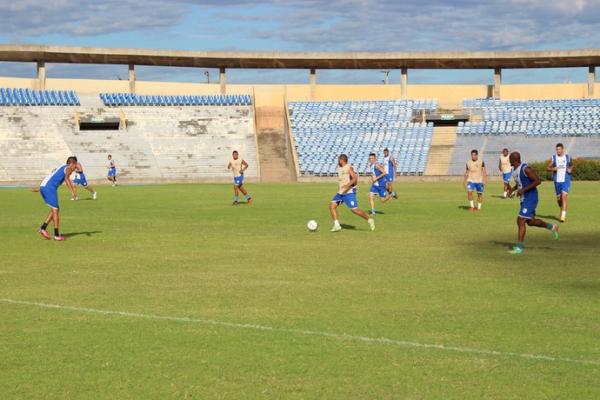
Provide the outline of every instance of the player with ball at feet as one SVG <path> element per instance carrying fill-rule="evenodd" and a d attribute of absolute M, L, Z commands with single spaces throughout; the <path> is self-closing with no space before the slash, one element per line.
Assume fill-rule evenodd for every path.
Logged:
<path fill-rule="evenodd" d="M 374 220 L 367 215 L 363 210 L 359 209 L 356 194 L 356 188 L 358 177 L 352 166 L 348 162 L 348 156 L 342 153 L 338 158 L 338 191 L 332 199 L 329 208 L 334 224 L 331 230 L 333 232 L 337 232 L 342 230 L 341 226 L 338 219 L 337 207 L 343 203 L 356 215 L 364 219 L 368 222 L 369 226 L 372 231 L 375 229 L 375 225 Z"/>

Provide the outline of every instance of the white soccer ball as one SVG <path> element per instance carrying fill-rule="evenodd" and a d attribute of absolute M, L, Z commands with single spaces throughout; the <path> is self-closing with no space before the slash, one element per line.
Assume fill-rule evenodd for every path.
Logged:
<path fill-rule="evenodd" d="M 307 227 L 309 231 L 314 232 L 318 229 L 318 224 L 315 220 L 311 220 L 307 222 Z"/>

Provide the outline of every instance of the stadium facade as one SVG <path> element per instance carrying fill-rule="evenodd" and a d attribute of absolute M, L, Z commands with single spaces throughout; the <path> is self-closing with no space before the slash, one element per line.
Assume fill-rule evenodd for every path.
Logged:
<path fill-rule="evenodd" d="M 600 50 L 527 52 L 421 53 L 245 53 L 164 51 L 129 49 L 104 49 L 0 45 L 0 61 L 31 62 L 38 75 L 30 79 L 0 76 L 0 148 L 4 155 L 0 164 L 0 182 L 14 184 L 35 182 L 69 154 L 76 154 L 82 159 L 91 178 L 103 178 L 106 154 L 113 153 L 127 182 L 222 181 L 229 178 L 225 166 L 231 150 L 238 149 L 252 166 L 248 173 L 249 178 L 269 182 L 285 182 L 331 176 L 334 152 L 344 151 L 354 155 L 359 166 L 369 151 L 392 146 L 401 160 L 401 175 L 441 177 L 460 174 L 469 148 L 479 148 L 493 171 L 501 147 L 521 150 L 530 161 L 546 159 L 557 141 L 563 141 L 572 155 L 600 159 L 600 87 L 595 78 L 595 65 L 600 64 Z M 588 67 L 587 83 L 551 84 L 502 84 L 503 68 Z M 233 68 L 299 68 L 307 70 L 307 83 L 290 85 L 227 85 L 227 70 Z M 495 80 L 493 85 L 410 85 L 410 71 L 414 69 L 489 69 Z M 137 81 L 136 65 L 173 66 L 195 68 L 219 68 L 219 81 L 215 84 Z M 45 77 L 48 63 L 121 64 L 129 67 L 128 80 L 57 79 Z M 318 84 L 318 72 L 323 69 L 399 69 L 400 85 Z M 18 168 L 24 158 L 31 167 Z"/>

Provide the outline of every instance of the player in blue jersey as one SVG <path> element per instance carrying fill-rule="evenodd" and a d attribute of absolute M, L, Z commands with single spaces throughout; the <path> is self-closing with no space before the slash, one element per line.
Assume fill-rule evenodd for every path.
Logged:
<path fill-rule="evenodd" d="M 117 185 L 117 172 L 116 165 L 113 159 L 112 160 L 112 155 L 108 154 L 108 167 L 107 179 L 111 182 L 113 187 Z"/>
<path fill-rule="evenodd" d="M 553 177 L 558 206 L 561 210 L 559 221 L 565 223 L 567 210 L 567 199 L 570 189 L 571 181 L 571 177 L 573 170 L 573 163 L 571 157 L 564 152 L 564 147 L 562 143 L 558 143 L 556 146 L 556 154 L 552 156 L 547 165 L 547 171 L 553 172 Z"/>
<path fill-rule="evenodd" d="M 84 174 L 82 165 L 78 161 L 77 163 L 75 173 L 75 177 L 73 180 L 73 184 L 76 186 L 81 186 L 85 189 L 91 193 L 93 201 L 97 199 L 97 193 L 93 189 L 88 183 L 85 174 Z M 78 200 L 77 196 L 71 198 L 71 200 Z"/>
<path fill-rule="evenodd" d="M 397 195 L 393 188 L 393 183 L 395 179 L 397 171 L 397 163 L 394 157 L 392 157 L 390 153 L 388 148 L 385 148 L 383 152 L 384 153 L 383 164 L 385 170 L 386 176 L 386 187 L 389 194 L 395 199 L 397 199 Z"/>
<path fill-rule="evenodd" d="M 358 208 L 358 203 L 356 195 L 356 188 L 358 180 L 358 176 L 351 165 L 348 162 L 348 158 L 345 154 L 341 154 L 338 158 L 338 191 L 332 199 L 329 208 L 331 216 L 334 222 L 331 232 L 337 232 L 343 230 L 338 219 L 337 208 L 340 204 L 344 204 L 356 215 L 366 220 L 368 223 L 371 230 L 375 230 L 375 225 L 374 220 L 367 215 L 364 211 Z"/>
<path fill-rule="evenodd" d="M 75 189 L 70 177 L 77 167 L 77 159 L 74 155 L 67 159 L 66 164 L 60 166 L 53 170 L 40 184 L 39 191 L 44 201 L 51 209 L 46 219 L 37 232 L 49 241 L 50 237 L 46 229 L 50 222 L 53 222 L 54 228 L 54 240 L 64 242 L 65 238 L 59 234 L 59 216 L 58 189 L 64 181 L 71 192 L 72 197 L 76 197 Z"/>
<path fill-rule="evenodd" d="M 508 196 L 512 196 L 515 191 L 521 199 L 519 216 L 517 217 L 518 233 L 518 241 L 509 253 L 516 254 L 521 254 L 524 250 L 524 242 L 526 231 L 526 225 L 549 229 L 553 234 L 555 239 L 559 239 L 558 229 L 558 225 L 546 223 L 545 221 L 535 218 L 538 201 L 538 192 L 537 187 L 542 183 L 537 173 L 530 167 L 526 163 L 522 163 L 520 153 L 514 152 L 510 154 L 510 162 L 513 169 L 513 178 L 516 183 L 515 187 L 509 188 Z"/>
<path fill-rule="evenodd" d="M 370 215 L 374 215 L 376 214 L 374 198 L 377 195 L 382 203 L 388 201 L 391 197 L 387 190 L 387 176 L 385 169 L 381 164 L 377 163 L 377 159 L 375 153 L 369 153 L 370 171 L 372 182 L 369 195 L 370 207 Z"/>

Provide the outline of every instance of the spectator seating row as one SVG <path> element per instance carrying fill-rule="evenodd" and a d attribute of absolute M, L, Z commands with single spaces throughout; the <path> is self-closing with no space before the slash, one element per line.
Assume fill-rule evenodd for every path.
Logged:
<path fill-rule="evenodd" d="M 105 106 L 239 106 L 252 105 L 252 97 L 249 95 L 234 95 L 180 96 L 146 95 L 140 95 L 128 93 L 101 93 L 100 97 Z"/>
<path fill-rule="evenodd" d="M 477 100 L 464 100 L 463 105 L 465 110 L 481 117 L 481 121 L 473 122 L 459 123 L 457 131 L 458 135 L 510 135 L 517 134 L 535 137 L 540 136 L 595 136 L 600 135 L 600 99 L 543 100 L 506 101 L 483 99 Z"/>
<path fill-rule="evenodd" d="M 74 91 L 56 91 L 52 90 L 46 91 L 42 91 L 19 88 L 0 88 L 0 106 L 80 106 L 80 99 Z"/>

